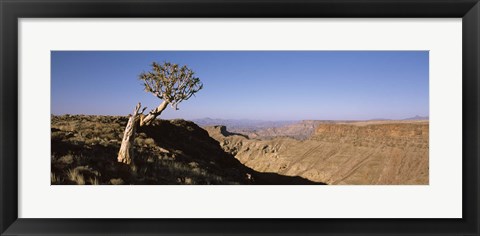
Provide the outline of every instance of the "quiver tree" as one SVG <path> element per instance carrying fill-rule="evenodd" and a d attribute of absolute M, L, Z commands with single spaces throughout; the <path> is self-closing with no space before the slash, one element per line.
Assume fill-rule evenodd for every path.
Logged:
<path fill-rule="evenodd" d="M 135 109 L 127 124 L 122 141 L 117 160 L 122 163 L 131 164 L 133 159 L 133 151 L 132 149 L 136 126 L 141 126 L 150 125 L 165 109 L 169 105 L 176 110 L 179 103 L 190 98 L 193 95 L 203 88 L 203 84 L 201 83 L 200 79 L 194 76 L 194 72 L 186 66 L 181 66 L 167 62 L 160 64 L 153 62 L 151 71 L 142 73 L 139 75 L 139 79 L 143 82 L 144 90 L 151 93 L 158 98 L 162 100 L 161 104 L 146 115 L 142 114 L 146 107 L 140 112 L 141 105 L 139 102 Z"/>

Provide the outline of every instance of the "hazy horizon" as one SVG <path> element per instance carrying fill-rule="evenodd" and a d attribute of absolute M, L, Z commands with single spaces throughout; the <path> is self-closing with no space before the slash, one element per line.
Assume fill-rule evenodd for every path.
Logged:
<path fill-rule="evenodd" d="M 375 118 L 367 119 L 291 119 L 287 120 L 281 119 L 268 119 L 270 120 L 262 119 L 254 119 L 242 118 L 244 119 L 236 118 L 222 118 L 206 117 L 190 118 L 187 120 L 202 120 L 206 119 L 232 121 L 243 121 L 266 122 L 278 122 L 301 121 L 315 120 L 320 121 L 364 121 L 387 120 L 404 120 L 418 116 L 420 117 L 429 119 L 429 115 L 413 115 L 415 116 L 396 119 Z M 116 115 L 94 114 L 75 114 L 71 113 L 55 114 L 52 113 L 51 115 L 58 116 L 66 115 L 70 115 L 75 116 L 73 115 L 98 116 L 118 116 Z M 164 119 L 168 120 L 173 119 L 187 119 L 182 117 L 165 118 L 164 116 L 160 116 L 159 119 Z M 127 116 L 131 114 L 126 114 L 122 116 Z"/>
<path fill-rule="evenodd" d="M 401 120 L 417 116 L 429 116 L 429 60 L 428 51 L 51 51 L 51 113 L 55 115 L 70 114 L 109 115 L 129 115 L 138 102 L 148 107 L 146 112 L 160 104 L 161 100 L 144 91 L 141 82 L 137 78 L 141 72 L 148 71 L 153 61 L 160 62 L 167 61 L 189 66 L 204 84 L 204 88 L 193 97 L 179 105 L 180 110 L 175 111 L 169 107 L 163 112 L 160 118 L 204 119 L 209 117 L 213 119 L 271 121 L 328 120 L 363 120 L 382 119 Z"/>

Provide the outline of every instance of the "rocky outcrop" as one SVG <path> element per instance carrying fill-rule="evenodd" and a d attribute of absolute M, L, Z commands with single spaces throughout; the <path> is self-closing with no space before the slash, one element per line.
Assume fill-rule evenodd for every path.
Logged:
<path fill-rule="evenodd" d="M 304 120 L 306 121 L 297 122 L 293 124 L 290 124 L 279 127 L 272 127 L 251 131 L 233 130 L 246 135 L 251 138 L 271 139 L 278 137 L 288 137 L 296 139 L 303 140 L 309 138 L 315 131 L 319 124 L 326 122 L 325 121 Z"/>
<path fill-rule="evenodd" d="M 370 122 L 324 123 L 319 124 L 310 138 L 302 141 L 291 138 L 280 137 L 267 140 L 250 139 L 236 135 L 225 136 L 214 129 L 206 128 L 211 136 L 219 141 L 224 150 L 231 153 L 245 165 L 261 172 L 273 172 L 289 176 L 300 176 L 313 181 L 323 182 L 329 184 L 428 184 L 429 162 L 428 121 L 374 121 Z"/>
<path fill-rule="evenodd" d="M 135 153 L 132 165 L 117 162 L 116 158 L 121 141 L 124 128 L 129 118 L 127 117 L 73 115 L 51 116 L 51 145 L 52 149 L 51 170 L 51 184 L 138 184 L 142 185 L 151 184 L 258 184 L 323 184 L 300 177 L 279 175 L 278 173 L 258 172 L 244 165 L 230 153 L 224 151 L 217 140 L 210 137 L 209 133 L 192 122 L 183 120 L 155 120 L 151 126 L 139 127 L 133 144 Z M 223 127 L 214 127 L 215 132 L 224 137 L 235 137 L 246 138 L 242 136 L 230 133 Z"/>

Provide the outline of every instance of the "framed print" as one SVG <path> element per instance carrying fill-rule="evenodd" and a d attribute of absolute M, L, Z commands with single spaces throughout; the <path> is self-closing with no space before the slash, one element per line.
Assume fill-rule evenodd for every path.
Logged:
<path fill-rule="evenodd" d="M 1 120 L 1 235 L 99 234 L 156 235 L 213 234 L 272 235 L 277 234 L 306 235 L 373 234 L 390 235 L 409 235 L 413 234 L 478 235 L 478 177 L 479 1 L 300 1 L 99 1 L 2 1 Z"/>

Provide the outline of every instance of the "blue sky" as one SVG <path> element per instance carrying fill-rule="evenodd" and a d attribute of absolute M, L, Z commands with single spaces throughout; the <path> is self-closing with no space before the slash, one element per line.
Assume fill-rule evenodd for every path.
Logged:
<path fill-rule="evenodd" d="M 392 119 L 402 119 L 417 115 L 428 116 L 429 110 L 429 51 L 51 51 L 51 112 L 56 115 L 65 114 L 128 115 L 138 102 L 148 107 L 147 111 L 159 105 L 161 101 L 149 93 L 144 92 L 142 82 L 137 79 L 139 74 L 149 70 L 152 62 L 170 62 L 189 66 L 204 84 L 204 88 L 188 100 L 181 103 L 176 111 L 169 107 L 160 116 L 165 119 L 178 118 L 188 119 L 205 118 L 270 120 L 303 120 L 307 119 L 328 120 L 361 120 L 381 118 Z"/>

